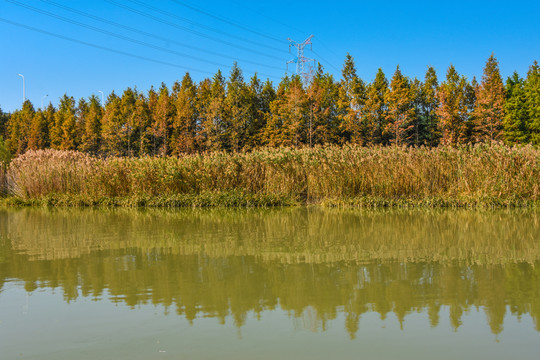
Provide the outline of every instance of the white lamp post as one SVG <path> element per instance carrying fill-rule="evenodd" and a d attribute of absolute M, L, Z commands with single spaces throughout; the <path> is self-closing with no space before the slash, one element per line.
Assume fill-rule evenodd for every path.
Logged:
<path fill-rule="evenodd" d="M 48 98 L 48 94 L 47 94 L 43 96 L 41 100 L 41 109 L 43 109 L 43 101 L 47 96 Z"/>
<path fill-rule="evenodd" d="M 104 95 L 103 91 L 99 91 L 97 92 L 101 93 L 102 101 L 102 108 L 104 105 Z"/>
<path fill-rule="evenodd" d="M 26 99 L 25 96 L 25 79 L 24 75 L 20 74 L 17 75 L 20 76 L 21 76 L 23 80 L 23 103 L 24 103 Z"/>

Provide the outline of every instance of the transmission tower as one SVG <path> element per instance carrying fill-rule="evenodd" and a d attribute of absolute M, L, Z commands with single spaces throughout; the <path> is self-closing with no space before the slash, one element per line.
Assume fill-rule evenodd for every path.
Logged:
<path fill-rule="evenodd" d="M 313 72 L 313 68 L 315 64 L 315 60 L 304 56 L 304 50 L 307 45 L 310 45 L 310 49 L 312 49 L 312 45 L 311 40 L 314 37 L 311 34 L 308 38 L 301 43 L 298 43 L 289 38 L 288 37 L 289 45 L 289 53 L 292 47 L 297 47 L 297 56 L 293 59 L 287 62 L 287 72 L 288 70 L 288 64 L 295 63 L 296 65 L 296 74 L 301 76 L 305 84 L 309 83 L 311 77 Z M 313 61 L 313 66 L 307 64 Z"/>

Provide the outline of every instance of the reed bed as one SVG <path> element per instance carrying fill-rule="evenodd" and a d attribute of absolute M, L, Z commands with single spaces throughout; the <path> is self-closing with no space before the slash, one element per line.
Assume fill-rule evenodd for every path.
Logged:
<path fill-rule="evenodd" d="M 393 206 L 397 205 L 446 206 L 525 206 L 540 203 L 540 150 L 531 146 L 511 147 L 498 144 L 438 148 L 331 146 L 299 149 L 283 148 L 269 148 L 246 153 L 232 153 L 218 152 L 174 157 L 114 158 L 97 158 L 79 152 L 47 150 L 31 151 L 14 159 L 7 170 L 4 187 L 11 203 L 44 203 L 52 205 L 193 206 L 267 206 L 301 204 L 320 204 L 332 206 Z"/>

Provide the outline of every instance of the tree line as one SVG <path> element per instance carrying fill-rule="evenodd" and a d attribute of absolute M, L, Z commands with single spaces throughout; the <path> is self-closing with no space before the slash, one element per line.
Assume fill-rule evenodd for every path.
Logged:
<path fill-rule="evenodd" d="M 0 134 L 5 140 L 5 147 L 14 155 L 33 149 L 77 150 L 98 155 L 133 156 L 156 155 L 164 156 L 215 150 L 244 151 L 264 146 L 275 147 L 283 146 L 300 147 L 328 144 L 435 146 L 500 141 L 510 144 L 540 144 L 540 67 L 535 60 L 524 79 L 516 72 L 503 83 L 497 60 L 493 55 L 487 60 L 480 83 L 474 78 L 470 81 L 450 66 L 443 81 L 439 82 L 435 69 L 429 66 L 423 80 L 405 77 L 398 66 L 390 80 L 380 68 L 373 82 L 367 84 L 357 74 L 353 58 L 348 53 L 344 63 L 341 80 L 337 81 L 319 65 L 308 84 L 298 76 L 284 76 L 276 88 L 270 80 L 262 81 L 256 74 L 247 82 L 240 68 L 235 63 L 227 79 L 220 71 L 196 84 L 188 73 L 170 89 L 163 82 L 158 90 L 152 88 L 146 93 L 128 87 L 120 96 L 112 91 L 103 107 L 96 95 L 77 101 L 66 94 L 61 98 L 57 109 L 51 103 L 44 109 L 36 110 L 30 101 L 25 101 L 21 109 L 9 114 L 0 111 Z"/>

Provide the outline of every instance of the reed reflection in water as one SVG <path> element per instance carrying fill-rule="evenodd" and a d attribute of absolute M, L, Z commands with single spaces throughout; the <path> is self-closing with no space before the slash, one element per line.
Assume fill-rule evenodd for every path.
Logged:
<path fill-rule="evenodd" d="M 107 210 L 4 210 L 0 212 L 0 290 L 10 283 L 23 281 L 25 290 L 32 292 L 38 289 L 61 289 L 66 302 L 82 297 L 104 298 L 133 307 L 142 304 L 157 304 L 194 322 L 203 317 L 212 317 L 223 323 L 230 317 L 238 327 L 244 326 L 247 315 L 280 309 L 286 310 L 295 321 L 315 330 L 325 330 L 329 322 L 343 315 L 345 328 L 352 339 L 356 336 L 364 314 L 374 312 L 383 319 L 392 314 L 403 325 L 410 314 L 427 313 L 431 327 L 437 327 L 442 314 L 448 314 L 453 329 L 459 331 L 464 314 L 474 309 L 483 309 L 492 334 L 503 332 L 505 316 L 531 316 L 536 330 L 540 331 L 540 220 L 539 213 L 529 211 L 370 211 L 299 208 L 271 210 L 198 210 L 164 211 Z"/>

